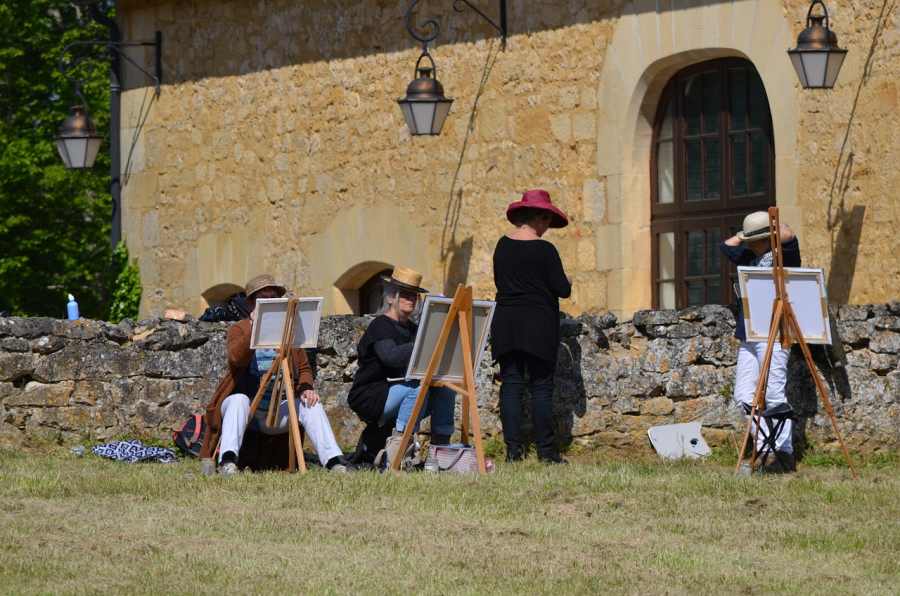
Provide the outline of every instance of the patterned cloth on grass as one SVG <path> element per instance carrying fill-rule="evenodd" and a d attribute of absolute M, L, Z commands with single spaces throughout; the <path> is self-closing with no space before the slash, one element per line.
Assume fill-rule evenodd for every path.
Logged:
<path fill-rule="evenodd" d="M 164 463 L 178 463 L 179 461 L 172 449 L 146 446 L 137 441 L 122 441 L 124 442 L 110 443 L 93 447 L 91 452 L 96 455 L 130 463 L 149 460 Z"/>

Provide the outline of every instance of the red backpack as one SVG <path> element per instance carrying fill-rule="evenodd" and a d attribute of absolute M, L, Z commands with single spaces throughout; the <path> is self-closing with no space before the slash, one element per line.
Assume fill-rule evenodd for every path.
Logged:
<path fill-rule="evenodd" d="M 206 430 L 206 426 L 202 414 L 195 414 L 186 421 L 180 430 L 176 431 L 173 436 L 174 443 L 184 454 L 189 456 L 198 457 L 200 452 Z"/>

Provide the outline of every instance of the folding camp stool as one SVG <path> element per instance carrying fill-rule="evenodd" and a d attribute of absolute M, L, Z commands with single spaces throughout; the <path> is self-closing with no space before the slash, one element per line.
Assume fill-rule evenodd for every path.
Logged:
<path fill-rule="evenodd" d="M 781 465 L 783 469 L 788 469 L 787 462 L 785 462 L 776 447 L 776 441 L 778 437 L 785 425 L 787 420 L 794 420 L 794 413 L 793 409 L 789 403 L 785 402 L 769 407 L 760 414 L 764 424 L 759 424 L 759 432 L 761 436 L 763 444 L 761 451 L 757 454 L 760 462 L 766 462 L 769 455 L 773 455 Z M 761 464 L 757 471 L 761 474 L 763 470 L 763 466 Z"/>

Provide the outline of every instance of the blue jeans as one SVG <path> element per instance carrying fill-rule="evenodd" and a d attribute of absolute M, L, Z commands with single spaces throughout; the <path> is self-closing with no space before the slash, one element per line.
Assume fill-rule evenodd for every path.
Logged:
<path fill-rule="evenodd" d="M 414 428 L 418 432 L 419 424 L 424 417 L 431 415 L 431 432 L 437 434 L 452 435 L 455 429 L 454 425 L 455 391 L 444 387 L 431 387 L 428 391 Z M 396 417 L 397 419 L 395 427 L 397 431 L 403 432 L 408 424 L 420 387 L 420 381 L 407 381 L 392 385 L 389 391 L 385 409 L 380 422 L 386 421 Z"/>

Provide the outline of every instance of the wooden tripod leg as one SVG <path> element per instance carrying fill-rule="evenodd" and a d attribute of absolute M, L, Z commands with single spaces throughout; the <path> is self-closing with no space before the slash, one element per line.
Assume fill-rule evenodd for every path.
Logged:
<path fill-rule="evenodd" d="M 268 426 L 273 427 L 277 425 L 277 414 L 282 393 L 286 383 L 293 387 L 293 367 L 283 368 L 277 365 L 286 358 L 290 364 L 290 352 L 299 301 L 296 297 L 291 296 L 288 300 L 280 347 L 277 351 L 276 361 L 272 365 L 275 369 L 275 380 L 267 420 Z"/>
<path fill-rule="evenodd" d="M 391 468 L 396 471 L 399 471 L 400 463 L 408 445 L 417 421 L 419 413 L 424 402 L 425 397 L 430 387 L 423 379 L 420 385 L 410 418 L 407 422 L 401 441 L 398 452 L 391 463 Z"/>
<path fill-rule="evenodd" d="M 471 346 L 472 328 L 472 288 L 467 285 L 465 301 L 459 311 L 460 340 L 462 344 L 463 360 L 464 365 L 463 374 L 463 382 L 466 392 L 463 396 L 463 405 L 462 420 L 466 439 L 462 442 L 468 442 L 468 426 L 469 416 L 471 411 L 476 455 L 479 472 L 484 474 L 485 468 L 481 426 L 479 417 Z"/>
<path fill-rule="evenodd" d="M 276 371 L 278 362 L 277 356 L 276 359 L 272 366 L 263 377 L 260 384 L 260 387 L 250 406 L 250 410 L 248 420 L 248 425 L 251 422 L 268 385 L 271 380 L 273 375 Z"/>
<path fill-rule="evenodd" d="M 793 328 L 805 360 L 831 422 L 838 438 L 844 454 L 852 473 L 853 477 L 858 478 L 837 424 L 823 384 L 814 365 L 810 351 L 801 331 L 797 320 L 792 308 L 788 305 L 786 309 L 786 313 L 790 324 Z"/>
<path fill-rule="evenodd" d="M 299 426 L 299 421 L 295 401 L 293 380 L 288 359 L 282 361 L 283 370 L 287 381 L 285 384 L 286 388 L 289 416 L 289 432 L 291 433 L 290 440 L 293 444 L 294 449 L 293 451 L 296 455 L 300 471 L 305 474 L 306 469 Z"/>
<path fill-rule="evenodd" d="M 469 424 L 469 417 L 471 406 L 471 400 L 467 390 L 461 393 L 462 398 L 461 407 L 461 419 L 460 424 L 461 430 L 460 443 L 468 444 L 470 435 Z M 464 379 L 464 386 L 467 385 Z"/>
<path fill-rule="evenodd" d="M 753 425 L 754 414 L 757 419 L 757 434 L 761 420 L 761 404 L 764 404 L 764 397 L 768 380 L 768 376 L 774 344 L 780 325 L 784 310 L 783 301 L 776 299 L 774 306 L 767 347 L 764 357 L 763 363 L 760 368 L 760 372 L 745 435 L 738 457 L 734 475 L 737 476 L 743 459 L 743 455 L 746 449 Z M 754 456 L 758 433 L 754 440 Z"/>
<path fill-rule="evenodd" d="M 291 473 L 295 471 L 297 466 L 296 448 L 294 442 L 294 436 L 292 432 L 288 432 L 288 438 L 289 442 L 288 449 L 288 453 L 289 459 L 288 464 L 288 472 Z"/>
<path fill-rule="evenodd" d="M 284 385 L 285 381 L 283 371 L 281 364 L 284 358 L 283 353 L 279 351 L 269 370 L 276 369 L 273 378 L 273 387 L 266 422 L 269 427 L 273 427 L 277 425 L 277 413 L 281 398 L 284 391 Z"/>

